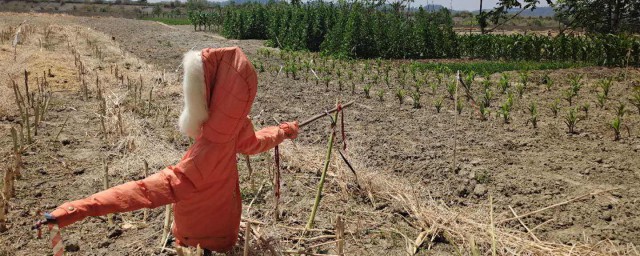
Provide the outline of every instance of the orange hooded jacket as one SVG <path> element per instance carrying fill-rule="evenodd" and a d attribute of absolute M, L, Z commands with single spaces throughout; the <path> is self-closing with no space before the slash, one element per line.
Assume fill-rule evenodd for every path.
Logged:
<path fill-rule="evenodd" d="M 142 180 L 129 182 L 95 194 L 87 198 L 62 204 L 51 213 L 61 228 L 83 219 L 88 216 L 99 216 L 111 213 L 131 211 L 143 208 L 153 208 L 172 203 L 174 204 L 174 223 L 173 234 L 181 245 L 197 246 L 219 252 L 228 251 L 234 246 L 237 240 L 241 215 L 241 199 L 236 161 L 236 154 L 255 154 L 269 150 L 288 138 L 294 139 L 298 134 L 298 122 L 285 123 L 275 127 L 268 127 L 256 132 L 247 116 L 256 94 L 257 86 L 257 76 L 253 67 L 240 48 L 205 49 L 200 52 L 191 52 L 186 54 L 183 62 L 185 71 L 184 85 L 185 107 L 180 118 L 180 130 L 197 139 L 180 162 Z"/>

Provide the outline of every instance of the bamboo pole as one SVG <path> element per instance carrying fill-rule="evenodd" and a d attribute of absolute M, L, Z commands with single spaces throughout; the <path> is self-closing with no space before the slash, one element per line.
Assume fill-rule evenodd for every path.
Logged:
<path fill-rule="evenodd" d="M 333 144 L 335 136 L 335 132 L 331 131 L 327 147 L 327 152 L 324 165 L 323 170 L 318 187 L 313 208 L 305 229 L 312 229 L 314 225 L 314 222 L 320 202 L 322 195 L 322 191 L 327 172 L 330 163 Z M 335 122 L 332 126 L 338 122 L 338 112 L 336 107 L 333 120 Z M 303 124 L 307 124 L 317 119 L 312 118 L 307 121 L 303 122 Z"/>
<path fill-rule="evenodd" d="M 245 238 L 244 245 L 243 256 L 249 256 L 249 252 L 250 252 L 249 248 L 250 240 L 251 222 L 246 222 L 246 227 L 244 237 Z"/>
<path fill-rule="evenodd" d="M 171 205 L 169 204 L 165 206 L 165 217 L 164 222 L 163 233 L 161 237 L 161 242 L 160 246 L 163 248 L 165 247 L 167 238 L 168 238 L 170 230 L 171 216 Z"/>
<path fill-rule="evenodd" d="M 7 222 L 6 213 L 7 211 L 8 213 L 8 205 L 7 200 L 8 200 L 5 196 L 3 192 L 1 195 L 0 193 L 0 232 L 4 232 L 7 231 L 6 220 Z"/>

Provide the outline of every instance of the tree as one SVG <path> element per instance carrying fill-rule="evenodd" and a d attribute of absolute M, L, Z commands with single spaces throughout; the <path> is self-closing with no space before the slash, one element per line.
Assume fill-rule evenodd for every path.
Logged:
<path fill-rule="evenodd" d="M 595 1 L 573 0 L 559 0 L 556 9 L 558 19 L 566 26 L 570 28 L 583 28 L 590 32 L 607 33 L 636 32 L 640 32 L 640 1 L 634 0 L 609 0 Z"/>
<path fill-rule="evenodd" d="M 482 23 L 479 19 L 479 24 L 483 33 L 490 32 L 502 26 L 525 11 L 528 10 L 533 10 L 537 8 L 541 1 L 542 0 L 499 0 L 496 7 L 492 10 L 485 14 L 484 15 L 482 10 L 480 12 L 480 17 L 486 23 Z M 491 21 L 495 26 L 487 31 L 486 29 L 487 25 L 486 21 L 487 19 Z M 518 7 L 520 10 L 513 14 L 509 14 L 509 10 L 513 9 Z M 548 4 L 552 6 L 554 5 L 553 0 L 543 0 Z M 480 1 L 481 7 L 482 8 L 482 1 Z"/>

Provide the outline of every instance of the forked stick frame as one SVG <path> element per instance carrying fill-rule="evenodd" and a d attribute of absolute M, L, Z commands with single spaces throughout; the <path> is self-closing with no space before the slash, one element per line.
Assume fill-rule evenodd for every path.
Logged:
<path fill-rule="evenodd" d="M 335 112 L 339 110 L 338 107 L 336 107 L 332 109 L 322 113 L 316 115 L 304 121 L 299 124 L 299 127 L 303 127 L 327 115 Z M 343 109 L 352 105 L 356 101 L 351 101 L 343 105 L 341 105 L 341 109 Z"/>

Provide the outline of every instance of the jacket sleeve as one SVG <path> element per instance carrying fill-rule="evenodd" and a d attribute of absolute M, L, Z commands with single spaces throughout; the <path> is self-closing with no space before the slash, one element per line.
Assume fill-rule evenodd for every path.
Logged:
<path fill-rule="evenodd" d="M 144 208 L 152 208 L 176 202 L 196 190 L 192 182 L 184 175 L 180 169 L 184 161 L 176 166 L 167 168 L 142 180 L 129 182 L 95 194 L 84 199 L 65 203 L 60 206 L 51 213 L 55 219 L 59 227 L 64 227 L 81 220 L 89 216 L 99 216 L 112 213 L 132 211 Z"/>
<path fill-rule="evenodd" d="M 251 155 L 261 153 L 273 148 L 288 138 L 294 140 L 297 136 L 299 128 L 297 121 L 284 123 L 277 126 L 266 127 L 256 132 L 251 121 L 248 117 L 245 120 L 238 137 L 237 149 L 237 153 Z"/>

